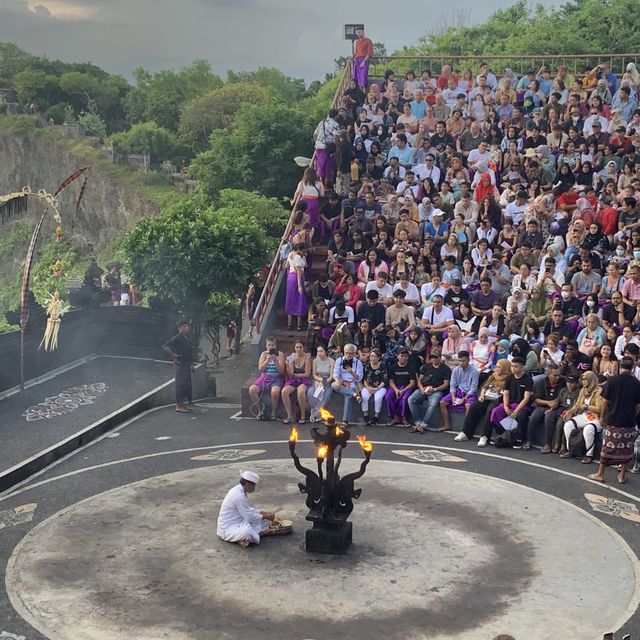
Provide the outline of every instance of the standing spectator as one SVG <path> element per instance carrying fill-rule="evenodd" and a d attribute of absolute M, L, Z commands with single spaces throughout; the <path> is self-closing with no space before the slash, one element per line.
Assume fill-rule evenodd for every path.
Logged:
<path fill-rule="evenodd" d="M 301 332 L 304 318 L 307 314 L 308 308 L 305 287 L 304 271 L 306 266 L 305 253 L 305 248 L 303 244 L 296 244 L 287 259 L 288 271 L 286 287 L 285 308 L 288 318 L 287 330 L 292 330 L 292 321 L 293 317 L 297 317 L 297 329 Z"/>
<path fill-rule="evenodd" d="M 184 405 L 185 400 L 190 403 L 192 402 L 192 381 L 191 376 L 193 364 L 193 349 L 188 337 L 191 327 L 188 321 L 184 320 L 177 323 L 178 333 L 163 345 L 163 349 L 168 353 L 173 360 L 174 364 L 175 391 L 176 401 L 176 411 L 182 413 L 188 413 L 192 410 Z"/>
<path fill-rule="evenodd" d="M 338 111 L 335 109 L 331 109 L 327 118 L 321 121 L 317 126 L 313 135 L 315 143 L 316 168 L 318 177 L 323 182 L 325 186 L 333 179 L 334 169 L 334 161 L 332 155 L 336 152 L 336 148 L 340 126 L 337 121 Z"/>
<path fill-rule="evenodd" d="M 640 411 L 640 383 L 633 375 L 635 364 L 631 358 L 624 357 L 620 363 L 620 374 L 609 379 L 602 393 L 602 419 L 604 431 L 604 438 L 600 458 L 600 463 L 597 473 L 587 476 L 594 481 L 603 482 L 606 466 L 618 466 L 617 482 L 623 485 L 626 481 L 626 473 L 629 463 L 633 460 L 634 452 L 634 444 L 637 434 L 636 417 Z"/>
<path fill-rule="evenodd" d="M 360 89 L 364 92 L 368 85 L 368 78 L 369 62 L 374 52 L 373 43 L 369 38 L 365 37 L 365 33 L 363 28 L 359 28 L 355 30 L 357 38 L 354 43 L 353 77 Z"/>

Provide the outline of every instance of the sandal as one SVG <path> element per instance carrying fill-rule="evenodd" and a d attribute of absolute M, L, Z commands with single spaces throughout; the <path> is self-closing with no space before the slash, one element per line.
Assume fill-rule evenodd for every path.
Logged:
<path fill-rule="evenodd" d="M 552 453 L 552 450 L 550 446 L 545 444 L 542 448 L 540 452 L 542 454 L 548 454 Z"/>
<path fill-rule="evenodd" d="M 551 448 L 551 453 L 554 454 L 558 454 L 560 449 L 556 446 Z"/>
<path fill-rule="evenodd" d="M 617 475 L 617 483 L 620 484 L 624 484 L 627 482 L 626 477 L 623 478 L 621 477 L 622 475 L 620 471 Z"/>
<path fill-rule="evenodd" d="M 593 461 L 593 457 L 591 456 L 585 456 L 581 459 L 581 463 L 584 464 L 591 464 Z"/>
<path fill-rule="evenodd" d="M 291 419 L 289 418 L 285 418 L 283 421 L 284 424 L 287 425 L 291 423 Z"/>
<path fill-rule="evenodd" d="M 522 447 L 523 450 L 530 450 L 531 448 L 531 443 L 529 442 L 525 442 Z"/>
<path fill-rule="evenodd" d="M 601 478 L 596 475 L 598 474 L 591 474 L 587 476 L 589 478 L 587 479 L 593 480 L 597 482 L 604 483 L 604 478 Z"/>
<path fill-rule="evenodd" d="M 571 458 L 573 457 L 571 453 L 567 451 L 566 451 L 559 454 L 559 457 L 565 459 Z"/>

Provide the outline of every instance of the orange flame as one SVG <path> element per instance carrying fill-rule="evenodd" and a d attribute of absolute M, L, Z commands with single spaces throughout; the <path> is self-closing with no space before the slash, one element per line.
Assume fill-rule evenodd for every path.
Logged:
<path fill-rule="evenodd" d="M 298 432 L 296 428 L 292 427 L 289 439 L 290 442 L 298 442 Z"/>
<path fill-rule="evenodd" d="M 336 436 L 340 436 L 344 434 L 344 430 L 342 429 L 338 426 L 336 426 L 335 430 L 335 434 Z"/>
<path fill-rule="evenodd" d="M 317 450 L 317 459 L 320 460 L 324 460 L 328 452 L 328 446 L 326 445 L 322 445 L 324 446 L 320 446 Z"/>
<path fill-rule="evenodd" d="M 319 412 L 320 416 L 323 421 L 326 421 L 334 419 L 333 415 L 329 410 L 325 408 L 321 408 Z"/>
<path fill-rule="evenodd" d="M 373 447 L 372 443 L 368 441 L 366 436 L 364 435 L 358 435 L 357 438 L 359 444 L 363 450 L 363 451 L 367 453 L 371 453 L 373 449 Z"/>

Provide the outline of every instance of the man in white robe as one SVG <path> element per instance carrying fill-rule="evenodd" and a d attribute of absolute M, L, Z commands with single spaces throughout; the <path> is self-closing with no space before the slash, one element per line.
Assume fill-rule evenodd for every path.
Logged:
<path fill-rule="evenodd" d="M 275 514 L 258 510 L 249 505 L 247 494 L 254 492 L 260 476 L 253 471 L 242 471 L 240 483 L 231 489 L 223 500 L 218 517 L 217 528 L 217 534 L 222 540 L 239 544 L 240 546 L 245 547 L 252 543 L 259 544 L 261 537 L 268 535 L 274 535 L 274 529 L 269 527 L 276 519 Z"/>

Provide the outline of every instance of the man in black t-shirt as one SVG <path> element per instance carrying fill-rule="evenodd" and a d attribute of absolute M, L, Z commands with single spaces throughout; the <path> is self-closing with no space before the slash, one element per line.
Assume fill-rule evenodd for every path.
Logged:
<path fill-rule="evenodd" d="M 559 406 L 558 394 L 566 385 L 560 374 L 560 367 L 555 364 L 550 364 L 545 378 L 535 383 L 533 391 L 533 410 L 528 420 L 528 424 L 523 449 L 530 449 L 536 431 L 544 424 L 544 445 L 540 453 L 550 453 L 557 419 L 563 408 Z M 521 438 L 525 435 L 520 433 Z"/>
<path fill-rule="evenodd" d="M 470 294 L 461 286 L 461 280 L 454 278 L 444 297 L 444 305 L 453 309 L 457 309 L 461 301 L 470 301 Z"/>
<path fill-rule="evenodd" d="M 386 308 L 379 300 L 379 295 L 377 290 L 373 289 L 366 293 L 366 303 L 357 305 L 357 319 L 358 325 L 362 319 L 368 320 L 373 332 L 381 332 L 384 328 Z"/>
<path fill-rule="evenodd" d="M 604 429 L 604 435 L 599 467 L 597 473 L 589 476 L 589 478 L 603 483 L 606 466 L 619 466 L 617 480 L 620 485 L 626 482 L 626 473 L 628 465 L 633 459 L 634 453 L 634 443 L 636 435 L 636 417 L 640 409 L 640 382 L 632 375 L 636 364 L 631 357 L 623 357 L 620 362 L 620 374 L 609 379 L 601 393 L 604 399 L 602 407 L 602 425 Z"/>
<path fill-rule="evenodd" d="M 562 376 L 573 375 L 580 377 L 580 374 L 585 371 L 591 370 L 592 366 L 592 362 L 590 358 L 581 352 L 579 351 L 579 347 L 576 340 L 570 340 L 567 344 L 565 355 L 560 366 L 560 371 Z"/>
<path fill-rule="evenodd" d="M 507 378 L 503 395 L 502 402 L 492 410 L 490 419 L 487 423 L 484 433 L 477 445 L 481 447 L 486 446 L 493 429 L 500 433 L 504 432 L 505 428 L 501 423 L 507 416 L 517 421 L 517 434 L 526 433 L 526 428 L 530 411 L 529 403 L 533 393 L 533 384 L 531 376 L 524 371 L 524 362 L 522 358 L 516 356 L 511 362 L 511 375 Z M 516 438 L 514 446 L 519 448 L 522 443 L 521 439 Z"/>
<path fill-rule="evenodd" d="M 192 400 L 192 384 L 191 375 L 192 369 L 193 349 L 188 337 L 190 330 L 190 323 L 184 320 L 177 323 L 178 333 L 163 345 L 163 349 L 170 355 L 174 363 L 175 388 L 176 402 L 176 411 L 183 413 L 191 412 L 191 409 L 187 408 L 184 403 L 186 399 L 190 404 Z"/>
<path fill-rule="evenodd" d="M 414 431 L 422 433 L 429 426 L 430 420 L 441 398 L 447 393 L 451 376 L 451 369 L 442 361 L 440 349 L 433 349 L 429 357 L 429 361 L 420 368 L 417 377 L 417 389 L 409 396 L 408 404 L 414 425 Z"/>
<path fill-rule="evenodd" d="M 627 323 L 631 323 L 635 317 L 636 309 L 623 301 L 623 296 L 621 291 L 614 291 L 611 296 L 611 304 L 608 304 L 603 310 L 603 328 L 607 331 L 613 326 L 619 330 Z"/>
<path fill-rule="evenodd" d="M 561 337 L 560 344 L 567 344 L 570 339 L 574 338 L 574 331 L 568 322 L 564 319 L 564 315 L 562 311 L 559 307 L 555 307 L 551 313 L 551 318 L 545 322 L 543 329 L 543 333 L 546 339 L 553 333 L 554 333 Z"/>
<path fill-rule="evenodd" d="M 320 211 L 320 217 L 326 226 L 326 229 L 330 239 L 333 233 L 339 227 L 341 208 L 338 196 L 335 192 L 331 192 L 328 197 L 328 201 L 321 206 Z"/>
<path fill-rule="evenodd" d="M 408 413 L 408 400 L 416 385 L 416 379 L 417 371 L 414 365 L 409 358 L 409 352 L 406 348 L 402 347 L 397 352 L 397 364 L 393 365 L 389 368 L 389 388 L 385 397 L 386 406 L 388 415 L 391 420 L 391 425 L 395 425 L 401 422 L 406 426 L 409 426 Z"/>

